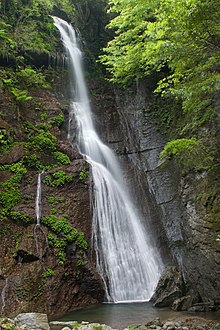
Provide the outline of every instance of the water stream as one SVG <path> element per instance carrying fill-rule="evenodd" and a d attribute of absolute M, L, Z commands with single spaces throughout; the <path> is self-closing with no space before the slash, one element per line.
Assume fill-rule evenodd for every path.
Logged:
<path fill-rule="evenodd" d="M 5 282 L 5 286 L 3 288 L 1 293 L 2 307 L 2 312 L 4 311 L 6 304 L 7 295 L 8 287 L 8 278 L 6 278 Z"/>
<path fill-rule="evenodd" d="M 36 225 L 39 226 L 40 226 L 41 210 L 41 194 L 42 196 L 41 187 L 41 179 L 42 175 L 44 172 L 44 171 L 38 174 L 37 189 L 35 205 L 36 221 Z"/>
<path fill-rule="evenodd" d="M 104 281 L 106 290 L 106 299 L 110 302 L 127 302 L 148 301 L 152 294 L 156 285 L 163 267 L 163 264 L 157 251 L 152 248 L 150 235 L 146 231 L 143 225 L 143 220 L 141 216 L 133 203 L 126 184 L 123 179 L 124 176 L 119 163 L 113 151 L 101 141 L 94 127 L 87 89 L 83 75 L 82 62 L 82 53 L 78 45 L 78 38 L 77 34 L 71 25 L 59 18 L 53 17 L 56 27 L 59 29 L 68 60 L 69 70 L 71 78 L 71 86 L 74 86 L 71 92 L 72 98 L 69 115 L 69 129 L 68 136 L 71 143 L 74 143 L 75 130 L 72 124 L 76 118 L 77 124 L 78 148 L 80 152 L 91 165 L 93 178 L 93 239 L 96 256 L 97 268 Z"/>

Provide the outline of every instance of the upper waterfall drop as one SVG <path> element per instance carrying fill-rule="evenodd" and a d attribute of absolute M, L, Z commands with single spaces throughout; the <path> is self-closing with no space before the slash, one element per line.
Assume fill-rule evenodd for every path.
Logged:
<path fill-rule="evenodd" d="M 141 217 L 133 204 L 128 192 L 119 163 L 113 151 L 101 141 L 94 127 L 91 112 L 87 89 L 83 75 L 82 64 L 82 54 L 77 41 L 77 35 L 71 25 L 59 18 L 53 17 L 55 26 L 59 29 L 64 47 L 67 55 L 71 77 L 71 86 L 74 82 L 74 91 L 72 91 L 72 97 L 69 114 L 69 127 L 68 136 L 71 143 L 73 143 L 73 127 L 70 125 L 74 116 L 76 118 L 78 129 L 78 139 L 77 144 L 80 152 L 91 165 L 94 186 L 93 193 L 93 240 L 96 253 L 97 263 L 97 267 L 103 279 L 105 285 L 107 300 L 110 302 L 125 302 L 148 301 L 151 297 L 160 275 L 163 265 L 158 252 L 152 248 L 149 235 L 143 227 Z"/>

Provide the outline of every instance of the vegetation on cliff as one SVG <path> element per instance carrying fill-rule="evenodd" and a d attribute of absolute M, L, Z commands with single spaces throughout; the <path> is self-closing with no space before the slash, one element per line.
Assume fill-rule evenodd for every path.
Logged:
<path fill-rule="evenodd" d="M 68 144 L 62 129 L 65 119 L 66 101 L 62 96 L 60 101 L 56 94 L 57 86 L 66 79 L 66 74 L 61 53 L 58 33 L 53 23 L 52 15 L 60 16 L 69 21 L 76 22 L 76 10 L 71 0 L 21 0 L 1 0 L 0 5 L 0 149 L 1 154 L 0 167 L 0 213 L 1 261 L 4 266 L 0 268 L 0 290 L 14 281 L 13 287 L 8 298 L 7 307 L 3 304 L 1 312 L 12 313 L 12 304 L 16 305 L 15 310 L 30 308 L 30 304 L 40 311 L 50 304 L 45 297 L 51 289 L 46 288 L 49 282 L 52 286 L 70 275 L 73 283 L 85 280 L 86 276 L 95 276 L 87 267 L 88 260 L 85 252 L 88 248 L 89 232 L 81 222 L 81 216 L 85 222 L 84 211 L 89 218 L 89 198 L 87 176 L 89 166 L 82 160 L 76 160 L 77 154 Z M 46 171 L 42 178 L 44 210 L 41 219 L 41 226 L 36 228 L 36 217 L 35 210 L 37 177 L 42 171 Z M 75 289 L 68 289 L 71 296 L 82 290 L 81 297 L 70 304 L 77 304 L 90 296 L 80 288 Z M 71 186 L 75 188 L 68 195 L 64 200 L 62 196 Z M 70 203 L 69 198 L 74 200 L 75 206 L 73 210 L 69 207 Z M 17 270 L 19 274 L 19 282 L 15 280 Z M 83 211 L 78 211 L 83 203 Z M 7 239 L 7 246 L 3 245 Z M 63 305 L 61 309 L 68 308 Z M 87 235 L 87 241 L 83 232 Z M 9 281 L 5 280 L 10 277 Z"/>
<path fill-rule="evenodd" d="M 106 65 L 111 74 L 111 80 L 115 82 L 124 83 L 149 76 L 158 71 L 159 82 L 155 91 L 164 97 L 172 97 L 180 101 L 183 114 L 178 127 L 178 137 L 185 137 L 182 146 L 183 151 L 187 148 L 186 138 L 193 136 L 197 138 L 203 135 L 208 136 L 200 131 L 207 122 L 214 124 L 219 107 L 218 100 L 220 87 L 219 80 L 220 76 L 219 69 L 220 49 L 219 51 L 220 23 L 218 13 L 219 1 L 207 1 L 199 0 L 181 1 L 177 0 L 173 1 L 161 0 L 148 2 L 140 0 L 135 2 L 131 1 L 113 1 L 111 3 L 111 11 L 117 13 L 108 26 L 116 30 L 116 36 L 110 41 L 105 49 L 106 54 L 101 57 L 102 62 Z M 172 154 L 174 143 L 170 146 L 168 154 Z M 192 145 L 191 140 L 189 140 L 189 149 Z M 209 135 L 209 139 L 214 137 Z M 177 145 L 180 146 L 180 140 Z"/>
<path fill-rule="evenodd" d="M 217 178 L 212 182 L 212 193 L 206 195 L 208 205 L 215 218 L 219 215 L 220 210 L 217 206 L 219 193 L 219 168 L 220 164 L 219 151 L 219 118 L 220 74 L 219 66 L 220 54 L 219 43 L 220 37 L 219 0 L 206 1 L 202 0 L 174 0 L 170 1 L 164 0 L 151 1 L 140 0 L 136 1 L 130 0 L 110 0 L 110 11 L 116 16 L 109 22 L 109 28 L 115 29 L 115 36 L 108 44 L 104 50 L 105 54 L 101 56 L 101 60 L 106 66 L 110 74 L 110 81 L 124 85 L 143 79 L 151 81 L 155 96 L 150 109 L 170 138 L 161 155 L 161 158 L 174 158 L 179 164 L 184 174 L 190 170 L 207 171 Z M 155 87 L 155 76 L 157 83 Z"/>

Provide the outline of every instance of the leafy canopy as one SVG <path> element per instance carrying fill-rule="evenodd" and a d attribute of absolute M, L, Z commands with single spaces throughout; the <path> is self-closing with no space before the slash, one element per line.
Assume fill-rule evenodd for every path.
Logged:
<path fill-rule="evenodd" d="M 181 100 L 184 112 L 192 112 L 195 120 L 187 125 L 186 129 L 194 130 L 212 116 L 212 110 L 214 95 L 220 90 L 220 72 L 219 68 L 220 54 L 220 18 L 219 14 L 220 0 L 215 0 L 140 0 L 110 0 L 110 11 L 118 14 L 110 22 L 109 27 L 115 30 L 115 38 L 109 42 L 101 59 L 111 74 L 111 81 L 125 83 L 145 76 L 155 71 L 168 70 L 166 77 L 159 82 L 157 91 L 164 95 L 169 94 Z"/>

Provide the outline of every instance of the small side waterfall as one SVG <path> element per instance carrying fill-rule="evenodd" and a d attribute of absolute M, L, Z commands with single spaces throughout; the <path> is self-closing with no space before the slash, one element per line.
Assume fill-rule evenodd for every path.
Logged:
<path fill-rule="evenodd" d="M 69 62 L 69 69 L 71 76 L 71 84 L 75 85 L 72 95 L 72 99 L 69 116 L 69 136 L 70 142 L 74 143 L 73 132 L 74 128 L 70 125 L 75 116 L 78 128 L 78 147 L 80 152 L 91 165 L 94 185 L 93 190 L 93 238 L 97 261 L 97 266 L 105 284 L 107 299 L 110 302 L 126 302 L 145 301 L 149 300 L 158 281 L 163 265 L 158 252 L 152 248 L 152 246 L 149 235 L 143 227 L 143 220 L 132 202 L 132 198 L 129 194 L 119 163 L 113 151 L 102 142 L 96 132 L 92 121 L 92 117 L 86 85 L 84 80 L 81 61 L 82 61 L 82 54 L 78 46 L 76 33 L 72 27 L 68 23 L 57 17 L 53 17 L 56 27 L 59 29 Z"/>
<path fill-rule="evenodd" d="M 1 293 L 2 307 L 2 312 L 4 311 L 6 304 L 7 295 L 8 285 L 8 278 L 6 278 L 5 282 L 5 286 L 3 288 Z"/>
<path fill-rule="evenodd" d="M 36 221 L 36 225 L 39 226 L 40 226 L 41 210 L 41 194 L 42 196 L 41 187 L 41 179 L 42 175 L 44 172 L 43 170 L 42 172 L 38 174 L 37 189 L 35 205 Z"/>
<path fill-rule="evenodd" d="M 42 251 L 40 241 L 40 236 L 43 234 L 45 237 L 46 242 L 47 240 L 47 239 L 40 225 L 41 214 L 42 206 L 42 186 L 41 188 L 42 182 L 42 176 L 44 173 L 44 171 L 42 171 L 42 172 L 38 174 L 37 187 L 35 203 L 35 204 L 36 224 L 34 228 L 34 240 L 36 248 L 36 252 L 39 259 L 42 259 Z M 21 262 L 20 264 L 22 264 L 22 259 Z"/>

